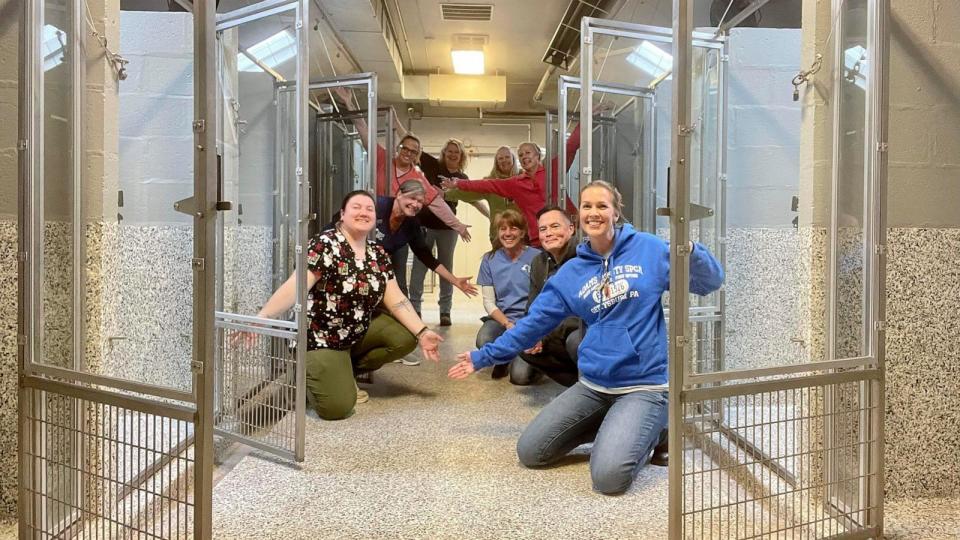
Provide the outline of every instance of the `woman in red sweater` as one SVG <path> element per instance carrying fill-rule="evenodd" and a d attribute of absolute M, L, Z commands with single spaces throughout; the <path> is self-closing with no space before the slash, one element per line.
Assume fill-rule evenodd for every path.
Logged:
<path fill-rule="evenodd" d="M 522 170 L 519 175 L 503 180 L 480 180 L 444 179 L 441 185 L 446 189 L 458 189 L 469 192 L 492 193 L 512 200 L 519 207 L 527 221 L 530 245 L 540 247 L 536 213 L 546 206 L 546 170 L 541 161 L 541 154 L 539 146 L 532 142 L 525 142 L 518 146 L 518 156 Z M 578 124 L 566 142 L 566 163 L 563 171 L 569 168 L 580 146 L 580 127 Z M 558 191 L 558 179 L 563 172 L 559 171 L 556 157 L 550 163 L 553 168 L 553 193 Z M 576 209 L 568 197 L 566 204 L 572 214 Z"/>

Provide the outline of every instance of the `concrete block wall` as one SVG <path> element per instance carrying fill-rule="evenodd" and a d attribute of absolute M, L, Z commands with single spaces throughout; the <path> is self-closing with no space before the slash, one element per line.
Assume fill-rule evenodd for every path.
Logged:
<path fill-rule="evenodd" d="M 887 492 L 890 498 L 960 496 L 960 379 L 960 327 L 954 315 L 960 311 L 960 214 L 956 211 L 960 195 L 960 4 L 951 0 L 895 0 L 891 1 L 888 207 L 887 318 L 887 450 L 886 454 Z"/>

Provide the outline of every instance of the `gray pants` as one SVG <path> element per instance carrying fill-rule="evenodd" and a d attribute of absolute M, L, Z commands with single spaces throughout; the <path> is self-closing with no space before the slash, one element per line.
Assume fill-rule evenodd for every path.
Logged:
<path fill-rule="evenodd" d="M 437 259 L 448 271 L 453 272 L 453 256 L 459 234 L 453 230 L 443 230 L 425 229 L 425 238 L 428 246 L 432 248 L 436 244 Z M 413 263 L 408 286 L 409 298 L 415 310 L 420 313 L 423 293 L 423 283 L 428 269 L 416 258 Z M 440 280 L 439 310 L 441 314 L 451 312 L 453 291 L 453 285 L 445 280 Z"/>

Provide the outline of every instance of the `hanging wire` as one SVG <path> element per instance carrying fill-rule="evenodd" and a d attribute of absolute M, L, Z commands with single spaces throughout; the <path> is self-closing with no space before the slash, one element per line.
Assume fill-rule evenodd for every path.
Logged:
<path fill-rule="evenodd" d="M 92 35 L 104 51 L 105 57 L 115 72 L 117 79 L 121 81 L 127 78 L 126 64 L 130 62 L 119 54 L 114 52 L 109 48 L 107 39 L 104 35 L 97 31 L 88 3 L 84 0 L 83 3 L 85 10 L 85 20 L 89 28 Z"/>

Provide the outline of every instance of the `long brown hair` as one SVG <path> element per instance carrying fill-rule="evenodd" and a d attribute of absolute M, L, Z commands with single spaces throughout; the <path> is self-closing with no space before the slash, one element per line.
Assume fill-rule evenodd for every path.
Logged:
<path fill-rule="evenodd" d="M 520 243 L 525 246 L 528 245 L 528 232 L 526 220 L 523 215 L 511 208 L 497 214 L 494 221 L 496 230 L 498 231 L 497 235 L 492 239 L 492 250 L 485 255 L 491 258 L 500 249 L 503 247 L 499 237 L 499 229 L 504 226 L 511 227 L 517 227 L 521 232 L 521 236 Z"/>

